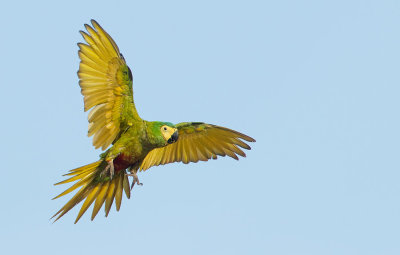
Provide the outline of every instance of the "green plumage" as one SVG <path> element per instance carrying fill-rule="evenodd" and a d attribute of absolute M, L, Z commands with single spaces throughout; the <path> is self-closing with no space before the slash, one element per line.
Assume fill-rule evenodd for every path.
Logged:
<path fill-rule="evenodd" d="M 141 184 L 137 176 L 137 172 L 151 167 L 174 162 L 188 163 L 215 159 L 219 156 L 228 156 L 238 160 L 237 155 L 245 157 L 245 153 L 239 148 L 250 150 L 250 146 L 242 141 L 255 142 L 253 138 L 233 130 L 226 128 L 201 122 L 183 122 L 175 125 L 169 122 L 147 121 L 140 118 L 134 105 L 132 83 L 132 73 L 114 41 L 101 27 L 96 21 L 92 20 L 92 26 L 85 25 L 87 32 L 80 31 L 87 44 L 79 43 L 79 50 L 78 54 L 81 60 L 78 73 L 79 83 L 84 100 L 84 111 L 90 110 L 88 117 L 89 124 L 88 136 L 93 136 L 93 145 L 104 150 L 97 162 L 72 170 L 67 174 L 70 178 L 55 185 L 77 181 L 72 186 L 54 198 L 58 198 L 78 189 L 77 193 L 53 216 L 57 220 L 79 203 L 84 201 L 75 222 L 76 223 L 89 207 L 94 203 L 91 220 L 96 216 L 103 204 L 107 217 L 114 201 L 118 212 L 120 208 L 123 192 L 130 199 L 130 192 L 134 184 Z M 130 188 L 128 176 L 134 177 Z"/>

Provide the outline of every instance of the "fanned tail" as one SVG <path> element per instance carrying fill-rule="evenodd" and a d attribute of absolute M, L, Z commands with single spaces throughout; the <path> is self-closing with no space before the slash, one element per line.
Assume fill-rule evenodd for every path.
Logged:
<path fill-rule="evenodd" d="M 125 170 L 116 172 L 113 178 L 111 179 L 106 175 L 102 176 L 101 174 L 107 163 L 101 160 L 72 170 L 63 176 L 73 176 L 54 185 L 58 185 L 76 181 L 76 183 L 53 199 L 56 199 L 69 193 L 76 189 L 81 188 L 52 218 L 56 217 L 55 222 L 79 203 L 84 200 L 85 200 L 81 208 L 75 221 L 76 224 L 81 217 L 91 205 L 95 201 L 91 217 L 91 220 L 93 220 L 105 202 L 105 215 L 107 218 L 115 197 L 116 210 L 119 211 L 121 205 L 123 189 L 128 199 L 130 198 L 130 190 L 128 177 L 125 174 Z"/>

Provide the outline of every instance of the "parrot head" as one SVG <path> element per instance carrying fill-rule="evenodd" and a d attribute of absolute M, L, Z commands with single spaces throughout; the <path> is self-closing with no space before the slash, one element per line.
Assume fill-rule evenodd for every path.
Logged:
<path fill-rule="evenodd" d="M 162 147 L 175 142 L 178 140 L 178 129 L 172 123 L 168 122 L 160 122 L 156 121 L 158 122 L 152 122 L 152 126 L 151 128 L 152 134 L 155 139 L 155 145 L 158 147 Z"/>
<path fill-rule="evenodd" d="M 171 144 L 177 141 L 178 139 L 178 131 L 172 123 L 166 123 L 165 125 L 161 126 L 160 130 L 164 138 L 167 142 L 169 144 Z"/>

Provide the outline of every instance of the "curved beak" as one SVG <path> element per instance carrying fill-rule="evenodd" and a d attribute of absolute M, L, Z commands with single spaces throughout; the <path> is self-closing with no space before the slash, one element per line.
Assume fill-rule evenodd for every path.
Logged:
<path fill-rule="evenodd" d="M 178 130 L 176 130 L 173 134 L 168 140 L 167 143 L 170 144 L 171 144 L 177 141 L 179 136 L 178 135 Z"/>

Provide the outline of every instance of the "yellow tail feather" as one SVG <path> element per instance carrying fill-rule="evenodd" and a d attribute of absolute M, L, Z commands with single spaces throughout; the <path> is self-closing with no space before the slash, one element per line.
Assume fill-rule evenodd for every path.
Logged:
<path fill-rule="evenodd" d="M 125 171 L 118 171 L 111 180 L 108 176 L 101 177 L 100 174 L 106 166 L 105 162 L 101 160 L 72 170 L 63 176 L 73 176 L 54 185 L 58 185 L 76 181 L 76 183 L 53 199 L 56 199 L 69 193 L 79 188 L 79 191 L 51 218 L 58 217 L 53 221 L 55 222 L 69 211 L 76 205 L 82 201 L 85 200 L 81 208 L 75 221 L 76 224 L 94 201 L 95 201 L 91 217 L 92 221 L 99 211 L 103 204 L 105 204 L 105 215 L 107 218 L 115 197 L 116 210 L 119 211 L 121 205 L 123 189 L 128 199 L 130 198 L 130 187 L 128 178 L 125 174 Z"/>

